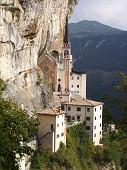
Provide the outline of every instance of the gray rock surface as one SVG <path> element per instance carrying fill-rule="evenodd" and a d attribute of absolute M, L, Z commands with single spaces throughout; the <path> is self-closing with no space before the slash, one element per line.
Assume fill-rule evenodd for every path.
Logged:
<path fill-rule="evenodd" d="M 41 109 L 41 102 L 40 87 L 35 83 L 39 80 L 37 74 L 41 74 L 43 78 L 43 74 L 37 65 L 37 61 L 39 57 L 43 57 L 44 51 L 51 51 L 55 50 L 60 51 L 62 47 L 63 36 L 65 21 L 65 19 L 68 14 L 70 15 L 75 5 L 75 1 L 71 0 L 0 0 L 0 77 L 7 82 L 7 89 L 5 95 L 6 97 L 13 98 L 24 108 L 28 109 L 29 112 Z"/>

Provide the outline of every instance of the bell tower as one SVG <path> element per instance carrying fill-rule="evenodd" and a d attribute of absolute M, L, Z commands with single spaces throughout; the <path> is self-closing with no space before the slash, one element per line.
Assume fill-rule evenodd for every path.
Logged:
<path fill-rule="evenodd" d="M 71 46 L 69 42 L 69 36 L 68 21 L 68 17 L 67 15 L 66 20 L 64 35 L 63 48 L 63 63 L 64 73 L 64 77 L 65 91 L 68 92 L 69 92 L 69 87 L 70 73 L 70 60 L 71 50 Z"/>

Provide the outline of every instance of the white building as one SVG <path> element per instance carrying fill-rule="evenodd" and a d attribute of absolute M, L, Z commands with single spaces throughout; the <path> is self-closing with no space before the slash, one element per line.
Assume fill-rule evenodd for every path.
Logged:
<path fill-rule="evenodd" d="M 38 134 L 39 138 L 39 148 L 41 151 L 45 150 L 51 152 L 55 152 L 59 149 L 60 143 L 61 142 L 65 144 L 66 146 L 66 128 L 65 115 L 65 111 L 63 111 L 59 109 L 53 108 L 49 108 L 51 109 L 46 109 L 38 114 L 40 122 L 39 130 Z"/>
<path fill-rule="evenodd" d="M 43 56 L 38 59 L 38 64 L 39 66 L 42 70 L 44 74 L 44 76 L 52 86 L 52 88 L 54 92 L 67 93 L 71 93 L 76 94 L 81 96 L 81 97 L 86 99 L 86 74 L 76 71 L 73 67 L 73 58 L 71 54 L 71 44 L 69 43 L 68 32 L 68 23 L 66 23 L 65 34 L 64 38 L 63 47 L 61 54 L 58 53 L 60 52 L 54 51 L 45 53 L 45 56 L 43 53 Z"/>
<path fill-rule="evenodd" d="M 78 71 L 75 71 L 73 68 L 70 75 L 70 91 L 72 94 L 76 94 L 80 96 L 85 99 L 86 99 L 86 74 L 84 74 Z"/>
<path fill-rule="evenodd" d="M 82 99 L 73 99 L 69 102 L 66 102 L 62 104 L 62 108 L 67 114 L 67 118 L 71 120 L 68 121 L 77 122 L 75 121 L 82 122 L 85 124 L 85 128 L 87 133 L 94 143 L 95 145 L 99 145 L 102 138 L 102 117 L 103 103 L 90 100 Z"/>
<path fill-rule="evenodd" d="M 84 122 L 86 123 L 86 130 L 89 136 L 95 144 L 95 145 L 99 145 L 100 143 L 100 139 L 102 139 L 102 111 L 103 103 L 98 102 L 89 100 L 86 99 L 86 74 L 80 73 L 82 72 L 76 71 L 73 67 L 73 58 L 71 54 L 71 44 L 69 43 L 68 32 L 68 20 L 66 23 L 64 40 L 63 44 L 63 48 L 61 54 L 57 51 L 48 52 L 44 57 L 44 55 L 39 59 L 38 63 L 40 67 L 43 71 L 44 72 L 44 76 L 52 86 L 54 98 L 54 107 L 60 107 L 62 102 L 64 107 L 64 111 L 66 111 L 68 116 L 71 116 L 71 120 L 75 121 Z M 41 127 L 42 126 L 43 126 L 43 122 L 47 120 L 48 118 L 48 125 L 50 128 L 51 124 L 49 121 L 54 122 L 53 127 L 55 126 L 56 128 L 56 120 L 57 116 L 53 118 L 53 114 L 48 115 L 48 111 L 47 114 L 40 114 L 43 118 Z M 55 136 L 53 140 L 56 140 L 60 141 L 56 138 L 56 134 L 52 131 L 52 137 Z M 58 148 L 59 143 L 56 147 L 57 149 L 52 150 L 54 153 Z M 40 136 L 46 135 L 45 134 L 41 132 Z M 51 130 L 49 127 L 47 132 L 45 133 L 49 133 L 49 128 L 51 132 Z M 75 100 L 71 101 L 72 97 Z M 57 131 L 57 129 L 54 130 Z"/>

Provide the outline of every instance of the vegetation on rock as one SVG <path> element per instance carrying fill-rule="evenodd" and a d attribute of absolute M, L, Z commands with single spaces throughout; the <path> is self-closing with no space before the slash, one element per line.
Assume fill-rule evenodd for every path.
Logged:
<path fill-rule="evenodd" d="M 35 118 L 29 116 L 26 111 L 21 109 L 14 101 L 9 100 L 5 100 L 2 96 L 2 92 L 5 90 L 6 86 L 3 80 L 0 79 L 0 169 L 7 170 L 18 170 L 19 168 L 19 159 L 25 154 L 29 155 L 33 154 L 33 153 L 32 149 L 28 146 L 27 147 L 27 143 L 30 137 L 33 137 L 37 131 L 37 125 L 36 127 L 37 121 Z"/>

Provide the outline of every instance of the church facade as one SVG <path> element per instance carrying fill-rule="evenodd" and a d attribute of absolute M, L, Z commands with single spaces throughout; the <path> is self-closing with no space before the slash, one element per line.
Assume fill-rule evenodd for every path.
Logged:
<path fill-rule="evenodd" d="M 52 51 L 50 54 L 49 52 L 44 55 L 44 57 L 40 58 L 38 62 L 38 64 L 42 70 L 44 74 L 44 76 L 52 86 L 52 88 L 53 92 L 68 93 L 76 94 L 81 96 L 81 97 L 85 99 L 86 97 L 86 74 L 84 74 L 73 69 L 73 59 L 71 53 L 71 46 L 69 42 L 68 33 L 68 24 L 66 23 L 64 40 L 62 52 L 60 55 L 57 51 Z"/>

